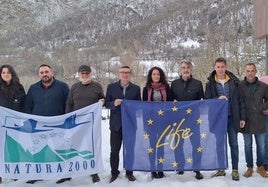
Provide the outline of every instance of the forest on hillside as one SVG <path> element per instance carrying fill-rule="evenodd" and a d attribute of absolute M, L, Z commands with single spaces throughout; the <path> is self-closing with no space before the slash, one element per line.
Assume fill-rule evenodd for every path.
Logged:
<path fill-rule="evenodd" d="M 194 76 L 204 82 L 213 68 L 212 65 L 215 59 L 220 56 L 226 57 L 228 61 L 228 68 L 235 73 L 238 77 L 242 78 L 244 65 L 248 62 L 256 62 L 261 76 L 264 72 L 265 54 L 265 41 L 253 38 L 253 0 L 104 0 L 100 1 L 90 0 L 0 0 L 0 64 L 10 64 L 14 67 L 26 89 L 35 81 L 38 80 L 37 69 L 40 64 L 46 63 L 52 66 L 58 79 L 65 81 L 70 85 L 75 81 L 75 74 L 79 65 L 88 64 L 93 67 L 95 80 L 101 83 L 105 89 L 108 83 L 115 80 L 118 67 L 123 64 L 131 66 L 134 72 L 133 81 L 143 87 L 148 68 L 158 61 L 167 73 L 169 80 L 175 79 L 174 73 L 178 72 L 178 62 L 183 59 L 190 59 L 194 64 Z M 198 45 L 181 45 L 189 40 L 198 43 Z"/>

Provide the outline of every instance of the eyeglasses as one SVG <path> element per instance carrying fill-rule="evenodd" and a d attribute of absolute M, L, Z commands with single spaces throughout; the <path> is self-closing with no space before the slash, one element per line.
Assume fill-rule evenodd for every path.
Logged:
<path fill-rule="evenodd" d="M 132 72 L 120 72 L 118 73 L 127 75 L 131 73 Z"/>

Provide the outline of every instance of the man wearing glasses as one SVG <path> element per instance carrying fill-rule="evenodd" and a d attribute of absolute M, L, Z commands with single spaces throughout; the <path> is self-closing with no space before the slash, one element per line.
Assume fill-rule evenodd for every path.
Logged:
<path fill-rule="evenodd" d="M 120 173 L 118 169 L 119 163 L 119 153 L 121 148 L 122 142 L 122 132 L 121 109 L 121 104 L 123 99 L 134 100 L 141 100 L 140 87 L 130 82 L 131 76 L 131 71 L 130 67 L 126 66 L 119 67 L 119 81 L 109 84 L 107 88 L 105 103 L 106 108 L 109 108 L 111 112 L 110 119 L 110 142 L 111 150 L 110 157 L 111 175 L 110 183 L 116 180 L 119 174 Z M 133 176 L 133 171 L 126 170 L 126 176 L 129 181 L 135 181 L 136 179 L 134 175 Z"/>

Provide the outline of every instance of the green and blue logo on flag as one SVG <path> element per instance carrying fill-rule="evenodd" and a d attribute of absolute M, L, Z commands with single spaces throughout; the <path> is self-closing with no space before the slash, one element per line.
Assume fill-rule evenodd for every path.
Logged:
<path fill-rule="evenodd" d="M 68 177 L 83 176 L 96 173 L 103 170 L 101 150 L 101 111 L 102 107 L 100 103 L 97 103 L 65 115 L 46 117 L 42 116 L 31 115 L 14 111 L 6 108 L 0 107 L 0 147 L 1 151 L 0 158 L 0 176 L 7 178 L 26 179 L 56 179 Z"/>

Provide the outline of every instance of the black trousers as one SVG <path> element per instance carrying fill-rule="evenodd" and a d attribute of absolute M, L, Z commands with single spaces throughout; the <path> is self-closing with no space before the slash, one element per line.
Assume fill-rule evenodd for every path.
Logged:
<path fill-rule="evenodd" d="M 118 175 L 120 173 L 118 169 L 119 165 L 119 154 L 122 144 L 122 130 L 118 131 L 112 131 L 111 129 L 110 136 L 110 148 L 111 146 L 110 160 L 111 174 L 114 175 Z M 126 171 L 126 175 L 132 175 L 133 173 L 133 171 Z"/>

